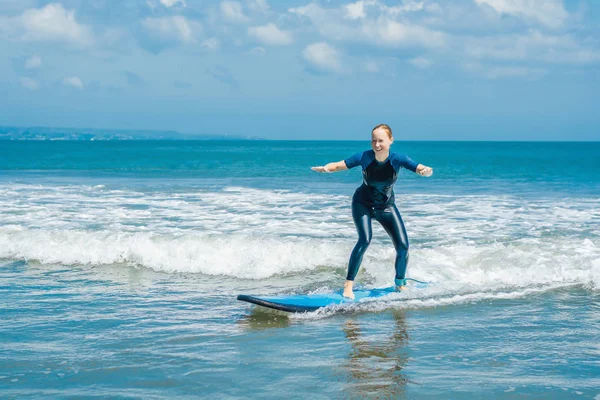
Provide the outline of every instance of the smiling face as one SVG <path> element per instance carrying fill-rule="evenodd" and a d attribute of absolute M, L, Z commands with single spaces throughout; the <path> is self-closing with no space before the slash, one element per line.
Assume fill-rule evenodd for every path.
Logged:
<path fill-rule="evenodd" d="M 372 138 L 371 142 L 372 148 L 376 154 L 387 155 L 389 152 L 390 147 L 393 142 L 393 137 L 391 137 L 391 132 L 389 132 L 383 128 L 377 128 L 372 131 Z"/>

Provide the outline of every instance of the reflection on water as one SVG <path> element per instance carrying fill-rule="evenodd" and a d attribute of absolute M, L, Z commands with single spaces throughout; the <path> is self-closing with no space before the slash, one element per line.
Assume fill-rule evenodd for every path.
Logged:
<path fill-rule="evenodd" d="M 268 309 L 258 306 L 254 306 L 251 313 L 243 317 L 237 322 L 242 326 L 251 330 L 260 330 L 272 328 L 284 328 L 290 326 L 290 321 L 286 313 Z"/>
<path fill-rule="evenodd" d="M 360 323 L 356 320 L 351 319 L 346 321 L 343 327 L 345 335 L 352 347 L 347 361 L 344 367 L 349 385 L 347 394 L 349 398 L 403 398 L 408 378 L 403 372 L 409 359 L 406 349 L 409 340 L 405 318 L 405 310 L 394 310 L 392 314 L 394 322 L 393 330 L 389 335 L 377 333 L 363 333 L 366 324 L 363 318 Z"/>

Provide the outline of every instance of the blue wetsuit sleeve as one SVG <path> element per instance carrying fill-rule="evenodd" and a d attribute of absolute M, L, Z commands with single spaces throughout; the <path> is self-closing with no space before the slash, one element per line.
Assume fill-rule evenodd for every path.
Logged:
<path fill-rule="evenodd" d="M 413 172 L 416 172 L 416 169 L 419 164 L 405 155 L 397 153 L 393 153 L 392 164 L 395 170 L 397 171 L 401 168 L 407 169 Z"/>
<path fill-rule="evenodd" d="M 350 157 L 344 160 L 345 163 L 347 168 L 350 169 L 355 167 L 361 164 L 361 160 L 363 155 L 363 152 L 359 152 L 361 153 L 357 153 Z"/>

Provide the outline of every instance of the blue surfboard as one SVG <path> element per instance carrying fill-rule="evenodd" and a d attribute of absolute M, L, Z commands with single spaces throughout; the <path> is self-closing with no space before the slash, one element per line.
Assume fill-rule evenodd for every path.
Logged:
<path fill-rule="evenodd" d="M 246 295 L 238 295 L 237 300 L 281 311 L 294 313 L 315 311 L 326 306 L 352 303 L 356 303 L 364 299 L 382 297 L 390 294 L 396 292 L 395 287 L 393 287 L 370 289 L 371 290 L 354 290 L 354 300 L 342 296 L 342 291 L 333 293 L 280 296 L 270 296 L 266 297 Z"/>

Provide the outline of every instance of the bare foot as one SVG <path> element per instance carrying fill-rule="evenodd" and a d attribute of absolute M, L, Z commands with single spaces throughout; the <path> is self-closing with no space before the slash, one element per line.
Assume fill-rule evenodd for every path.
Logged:
<path fill-rule="evenodd" d="M 407 287 L 405 286 L 396 286 L 396 291 L 402 291 L 407 289 Z"/>
<path fill-rule="evenodd" d="M 353 281 L 348 281 L 347 279 L 344 284 L 343 297 L 354 299 L 353 288 Z"/>

